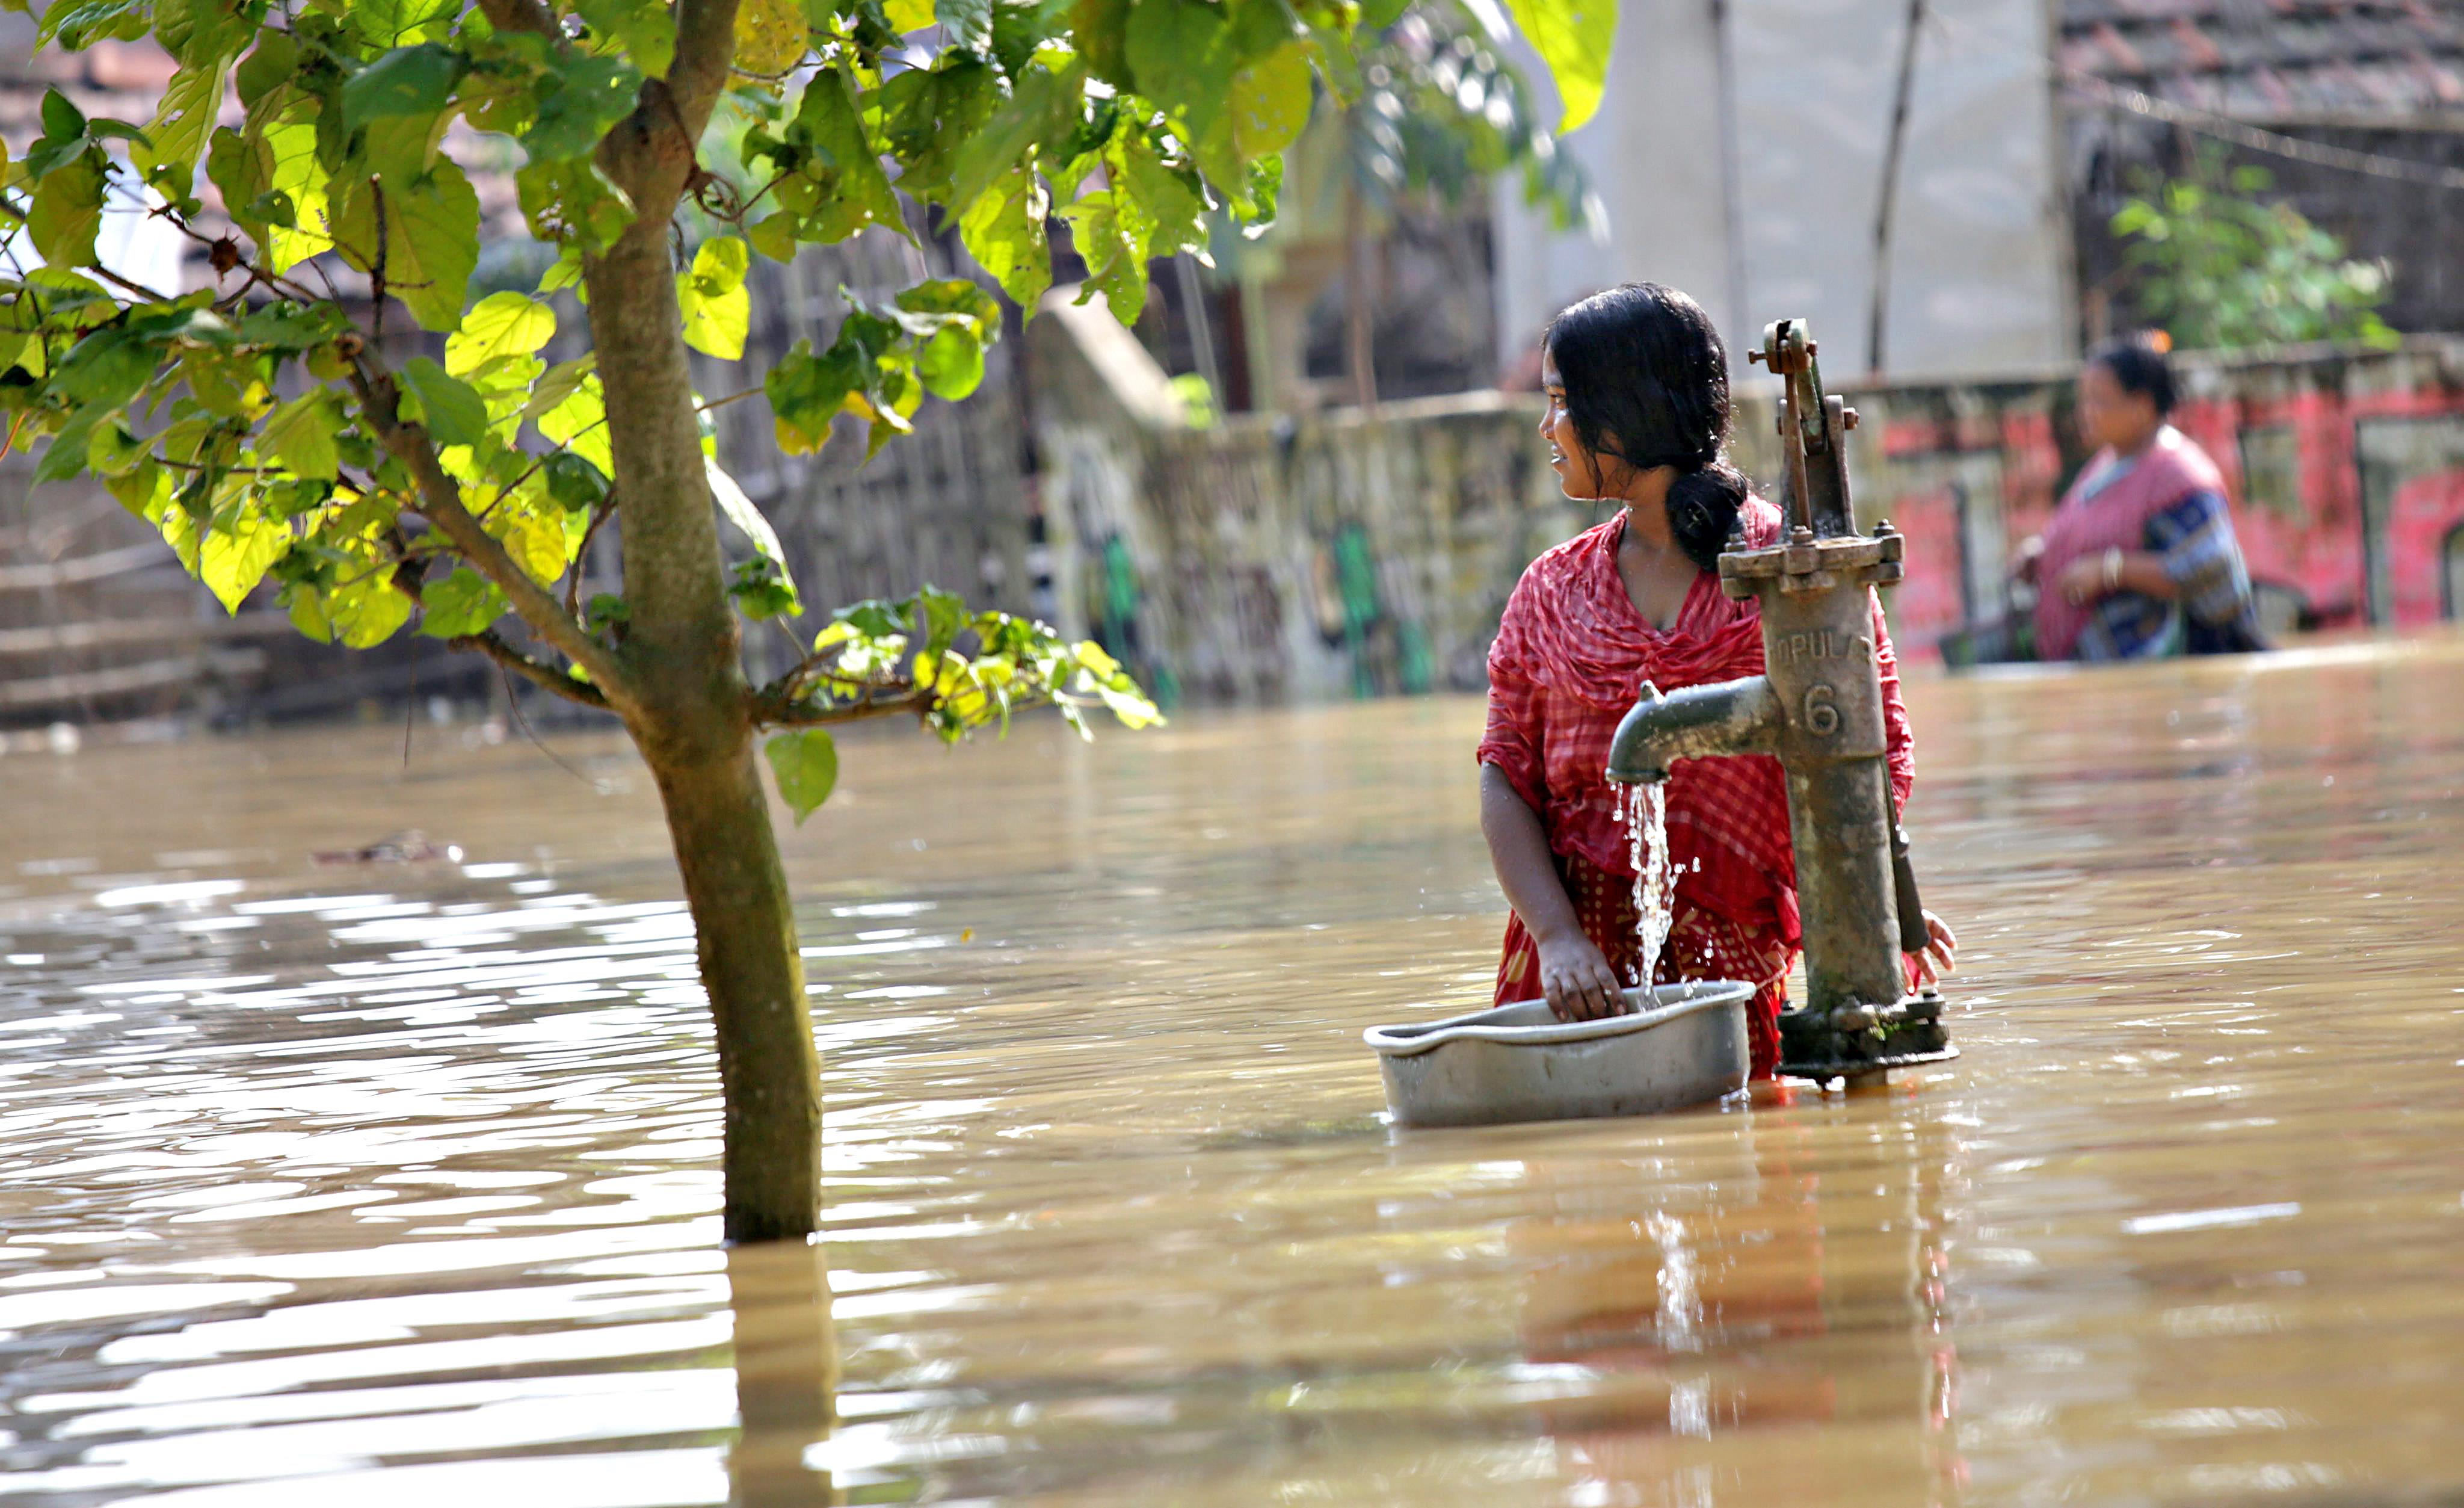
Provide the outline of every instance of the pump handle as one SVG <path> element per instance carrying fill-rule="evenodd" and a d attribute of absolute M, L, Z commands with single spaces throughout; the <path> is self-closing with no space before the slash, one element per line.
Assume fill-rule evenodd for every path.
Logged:
<path fill-rule="evenodd" d="M 1908 834 L 1900 815 L 1895 793 L 1890 800 L 1890 848 L 1901 949 L 1906 953 L 1922 952 L 1930 942 L 1911 859 Z"/>

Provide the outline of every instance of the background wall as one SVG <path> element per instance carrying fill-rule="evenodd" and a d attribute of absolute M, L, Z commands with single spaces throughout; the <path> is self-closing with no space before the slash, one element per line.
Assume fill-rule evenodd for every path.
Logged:
<path fill-rule="evenodd" d="M 1112 393 L 1141 375 L 1091 361 L 1064 320 L 1038 320 L 1029 333 L 1045 522 L 1055 560 L 1054 601 L 1066 627 L 1096 636 L 1168 693 L 1212 700 L 1304 699 L 1482 686 L 1485 649 L 1507 593 L 1531 557 L 1606 515 L 1564 500 L 1546 464 L 1536 400 L 1485 393 L 1195 432 L 1137 418 Z M 2260 361 L 2181 360 L 2187 400 L 2176 419 L 2225 469 L 2243 545 L 2280 625 L 2412 627 L 2458 616 L 2464 599 L 2464 340 L 2428 340 L 2388 354 L 2319 349 Z M 2085 456 L 2072 433 L 2069 370 L 1964 383 L 1848 388 L 1861 417 L 1851 470 L 1863 521 L 1888 517 L 1907 537 L 1908 581 L 1887 598 L 1903 655 L 1929 658 L 1962 625 L 2007 610 L 2006 566 L 2013 544 L 2040 527 Z M 1742 399 L 1735 450 L 1740 463 L 1768 488 L 1779 471 L 1769 395 L 1755 390 Z"/>

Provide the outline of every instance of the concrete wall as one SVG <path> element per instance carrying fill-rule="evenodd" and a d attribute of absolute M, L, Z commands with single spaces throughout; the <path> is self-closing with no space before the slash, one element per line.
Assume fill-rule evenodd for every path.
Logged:
<path fill-rule="evenodd" d="M 1109 316 L 1055 301 L 1028 328 L 1028 359 L 1054 610 L 1065 630 L 1100 638 L 1167 699 L 1221 701 L 1317 700 L 1483 684 L 1485 652 L 1506 595 L 1531 556 L 1585 526 L 1591 515 L 1557 498 L 1530 406 L 1490 391 L 1306 417 L 1244 418 L 1204 432 L 1177 427 L 1161 373 L 1134 342 L 1106 339 Z"/>
<path fill-rule="evenodd" d="M 1759 342 L 1764 323 L 1786 315 L 1812 318 L 1838 374 L 1877 367 L 1902 376 L 1958 377 L 2066 359 L 2074 347 L 2067 209 L 2041 55 L 2048 40 L 2045 0 L 1931 0 L 1915 61 L 1889 259 L 1883 361 L 1873 362 L 1867 335 L 1876 272 L 1872 240 L 1907 7 L 1843 0 L 1628 0 L 1621 5 L 1601 112 L 1562 144 L 1587 169 L 1608 215 L 1607 239 L 1552 233 L 1506 184 L 1495 204 L 1500 363 L 1510 371 L 1558 307 L 1618 281 L 1651 279 L 1686 289 L 1712 314 L 1731 346 Z M 1527 64 L 1536 91 L 1552 100 L 1545 70 Z"/>
<path fill-rule="evenodd" d="M 1210 700 L 1313 699 L 1482 685 L 1485 651 L 1507 595 L 1530 558 L 1606 515 L 1564 500 L 1546 466 L 1536 400 L 1485 392 L 1296 420 L 1244 419 L 1199 432 L 1124 405 L 1116 391 L 1162 382 L 1161 372 L 1090 356 L 1065 319 L 1031 323 L 1027 356 L 1057 610 L 1067 628 L 1101 638 L 1169 695 Z M 2278 607 L 2316 625 L 2411 627 L 2459 615 L 2464 594 L 2464 340 L 2418 342 L 2394 354 L 2321 350 L 2268 360 L 2184 359 L 2182 424 L 2225 469 L 2251 566 Z M 1960 625 L 2006 610 L 2005 564 L 2014 543 L 2039 528 L 2084 456 L 2071 430 L 2071 374 L 2065 369 L 1960 384 L 1849 389 L 1861 416 L 1851 471 L 1863 519 L 1888 517 L 1907 535 L 1909 577 L 1889 603 L 1905 654 L 1923 659 Z M 1743 396 L 1735 450 L 1741 466 L 1767 482 L 1778 474 L 1770 396 L 1759 389 Z"/>

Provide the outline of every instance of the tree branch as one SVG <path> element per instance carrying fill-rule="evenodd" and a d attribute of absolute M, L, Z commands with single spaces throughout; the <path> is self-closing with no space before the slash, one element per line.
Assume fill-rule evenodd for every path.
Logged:
<path fill-rule="evenodd" d="M 638 221 L 629 234 L 646 233 L 643 227 L 665 228 L 684 195 L 704 176 L 697 163 L 698 144 L 718 98 L 727 86 L 735 55 L 737 0 L 676 0 L 676 48 L 666 78 L 648 79 L 640 86 L 633 110 L 601 141 L 595 154 L 599 166 L 634 202 Z"/>
<path fill-rule="evenodd" d="M 350 380 L 362 403 L 363 416 L 385 447 L 409 472 L 419 492 L 415 511 L 442 535 L 473 567 L 505 592 L 514 609 L 533 630 L 589 676 L 611 711 L 626 712 L 632 699 L 615 655 L 561 609 L 555 598 L 530 577 L 463 504 L 458 485 L 444 472 L 430 437 L 421 426 L 400 422 L 395 381 L 373 353 L 363 349 L 355 356 Z"/>
<path fill-rule="evenodd" d="M 738 0 L 677 0 L 675 55 L 667 78 L 667 90 L 686 135 L 689 151 L 696 144 L 718 95 L 724 90 L 735 55 Z"/>
<path fill-rule="evenodd" d="M 614 512 L 617 499 L 612 488 L 594 508 L 581 542 L 576 548 L 568 581 L 564 605 L 568 615 L 581 621 L 582 610 L 579 598 L 590 547 L 601 527 Z"/>
<path fill-rule="evenodd" d="M 757 726 L 809 727 L 863 721 L 903 711 L 921 711 L 931 703 L 931 693 L 910 685 L 896 690 L 891 696 L 879 696 L 876 689 L 869 689 L 854 701 L 824 704 L 805 702 L 765 702 L 760 692 L 752 697 L 752 717 Z"/>
<path fill-rule="evenodd" d="M 606 698 L 593 685 L 582 682 L 520 653 L 491 630 L 477 634 L 457 636 L 447 641 L 452 648 L 473 650 L 486 655 L 507 670 L 561 698 L 603 711 L 613 711 Z"/>
<path fill-rule="evenodd" d="M 901 689 L 910 683 L 869 681 L 831 668 L 841 652 L 839 646 L 808 654 L 783 674 L 750 694 L 752 712 L 757 721 L 797 704 L 805 694 L 807 678 L 834 680 L 841 692 L 863 694 L 868 697 L 879 692 Z"/>

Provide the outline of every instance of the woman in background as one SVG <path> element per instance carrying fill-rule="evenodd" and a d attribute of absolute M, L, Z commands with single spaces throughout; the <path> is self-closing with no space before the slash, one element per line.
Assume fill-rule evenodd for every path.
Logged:
<path fill-rule="evenodd" d="M 1496 983 L 1497 1004 L 1546 997 L 1558 1016 L 1577 1020 L 1623 1012 L 1628 984 L 1727 978 L 1759 986 L 1749 1022 L 1754 1077 L 1772 1076 L 1784 979 L 1801 942 L 1787 801 L 1777 760 L 1758 755 L 1679 761 L 1667 785 L 1666 816 L 1675 895 L 1668 941 L 1658 959 L 1640 959 L 1632 861 L 1618 790 L 1604 776 L 1613 733 L 1647 678 L 1664 691 L 1758 674 L 1764 669 L 1758 602 L 1727 599 L 1715 565 L 1733 529 L 1750 548 L 1771 543 L 1782 528 L 1778 508 L 1755 497 L 1723 454 L 1731 416 L 1725 353 L 1707 315 L 1685 294 L 1654 284 L 1626 285 L 1580 301 L 1557 316 L 1544 338 L 1542 382 L 1550 406 L 1541 427 L 1567 497 L 1617 504 L 1612 520 L 1545 553 L 1528 568 L 1511 596 L 1488 659 L 1489 721 L 1481 747 L 1483 829 L 1512 911 Z M 1905 804 L 1914 764 L 1893 652 L 1878 602 L 1872 617 L 1893 791 Z M 1925 980 L 1950 965 L 1956 939 L 1930 915 L 1931 950 L 1911 957 L 1911 974 Z"/>
<path fill-rule="evenodd" d="M 2042 535 L 2022 544 L 2015 572 L 2039 588 L 2035 622 L 2036 657 L 2041 660 L 2117 661 L 2158 657 L 2171 653 L 2232 653 L 2267 648 L 2256 625 L 2250 580 L 2231 521 L 2220 473 L 2206 452 L 2167 422 L 2176 392 L 2161 340 L 2142 337 L 2107 343 L 2091 353 L 2080 375 L 2077 416 L 2084 438 L 2099 447 Z"/>

